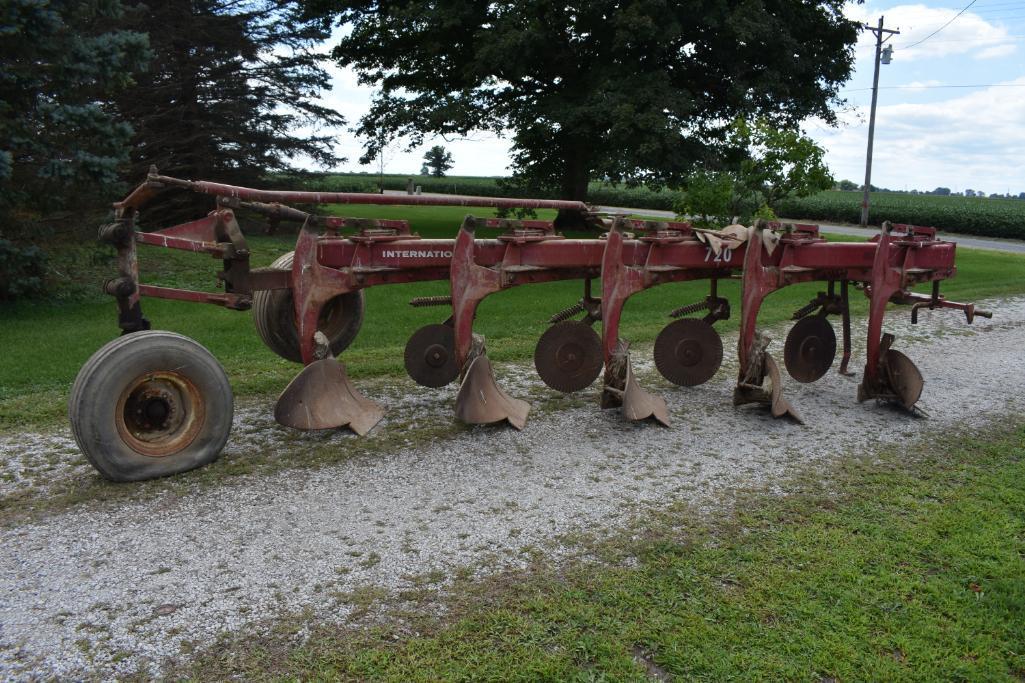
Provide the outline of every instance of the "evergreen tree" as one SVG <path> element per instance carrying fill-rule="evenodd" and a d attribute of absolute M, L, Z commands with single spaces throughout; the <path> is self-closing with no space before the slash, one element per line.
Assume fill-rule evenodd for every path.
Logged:
<path fill-rule="evenodd" d="M 117 108 L 134 127 L 131 175 L 134 182 L 142 179 L 152 163 L 164 174 L 259 186 L 268 172 L 291 171 L 298 158 L 327 168 L 341 161 L 334 153 L 332 135 L 312 132 L 318 127 L 344 125 L 344 117 L 316 101 L 321 92 L 330 88 L 330 79 L 315 48 L 329 36 L 327 27 L 299 16 L 299 3 L 283 0 L 166 0 L 162 2 L 136 2 L 130 9 L 127 26 L 148 33 L 155 56 L 147 77 L 116 100 Z M 192 208 L 179 210 L 168 202 L 161 212 L 162 219 L 173 220 Z M 178 202 L 204 201 L 180 195 Z"/>
<path fill-rule="evenodd" d="M 0 0 L 0 220 L 9 227 L 12 211 L 25 218 L 60 207 L 102 201 L 95 194 L 98 188 L 108 190 L 118 182 L 120 166 L 126 159 L 131 129 L 104 104 L 114 93 L 132 83 L 132 73 L 142 68 L 148 59 L 146 35 L 138 32 L 108 28 L 122 15 L 118 0 L 69 1 Z"/>

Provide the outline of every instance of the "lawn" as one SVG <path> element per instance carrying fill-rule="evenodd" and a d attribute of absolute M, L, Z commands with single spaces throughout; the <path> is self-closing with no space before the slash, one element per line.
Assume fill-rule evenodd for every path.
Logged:
<path fill-rule="evenodd" d="M 89 246 L 58 253 L 52 257 L 61 276 L 57 302 L 29 302 L 0 306 L 0 348 L 4 348 L 4 361 L 0 366 L 0 431 L 49 426 L 64 422 L 66 395 L 81 365 L 92 353 L 118 334 L 114 301 L 92 293 L 115 272 L 111 249 Z M 300 368 L 268 352 L 255 334 L 250 313 L 227 310 L 215 306 L 148 299 L 143 302 L 144 311 L 155 328 L 172 330 L 194 338 L 210 349 L 225 366 L 238 397 L 279 392 Z M 373 288 L 366 291 L 367 311 L 363 329 L 344 357 L 352 376 L 403 375 L 402 355 L 406 339 L 420 326 L 445 319 L 445 309 L 411 308 L 407 301 L 415 296 L 448 294 L 447 281 Z M 482 302 L 475 329 L 487 336 L 490 357 L 499 361 L 528 359 L 551 314 L 575 302 L 581 296 L 581 282 L 566 281 L 504 291 Z M 959 276 L 943 286 L 950 298 L 973 299 L 1025 292 L 1025 258 L 1000 252 L 965 250 L 958 253 Z M 650 342 L 669 319 L 665 315 L 675 307 L 702 299 L 707 294 L 706 283 L 683 283 L 649 289 L 631 299 L 624 313 L 621 336 L 634 342 Z M 142 246 L 140 260 L 144 282 L 212 290 L 218 263 L 204 256 Z M 453 237 L 466 209 L 455 207 L 394 207 L 346 206 L 345 215 L 367 217 L 405 217 L 423 237 Z M 759 319 L 766 324 L 786 320 L 818 290 L 818 284 L 789 287 L 768 299 Z M 293 247 L 294 235 L 264 236 L 250 236 L 254 265 L 264 265 Z M 733 318 L 718 325 L 721 331 L 735 330 L 739 311 L 739 282 L 725 282 L 720 290 L 736 307 Z M 865 299 L 856 296 L 852 304 L 856 315 L 865 311 Z"/>
<path fill-rule="evenodd" d="M 1025 432 L 1019 420 L 986 438 L 950 438 L 869 457 L 852 457 L 800 475 L 784 487 L 796 492 L 784 498 L 757 492 L 742 496 L 736 512 L 723 521 L 704 524 L 686 507 L 655 511 L 619 537 L 592 540 L 581 548 L 587 558 L 553 569 L 543 556 L 528 570 L 487 579 L 457 578 L 452 590 L 409 597 L 420 609 L 432 599 L 445 606 L 442 619 L 416 614 L 382 596 L 360 602 L 373 627 L 357 619 L 352 628 L 311 624 L 303 617 L 283 618 L 262 635 L 225 636 L 181 673 L 200 679 L 436 681 L 696 680 L 887 681 L 910 680 L 1023 680 L 1025 674 Z"/>

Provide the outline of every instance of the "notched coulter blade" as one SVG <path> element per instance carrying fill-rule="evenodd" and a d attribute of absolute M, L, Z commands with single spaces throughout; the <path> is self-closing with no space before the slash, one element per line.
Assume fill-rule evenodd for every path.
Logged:
<path fill-rule="evenodd" d="M 816 315 L 800 319 L 788 333 L 784 349 L 784 364 L 791 377 L 800 383 L 810 383 L 816 381 L 826 374 L 834 361 L 836 353 L 836 336 L 832 326 L 824 316 Z"/>
<path fill-rule="evenodd" d="M 384 407 L 364 396 L 350 383 L 343 363 L 331 357 L 315 361 L 303 369 L 289 384 L 278 399 L 274 413 L 276 421 L 283 425 L 304 430 L 317 430 L 343 427 L 347 426 L 360 437 L 370 431 L 384 416 Z"/>
<path fill-rule="evenodd" d="M 654 347 L 654 358 L 657 369 L 664 378 L 680 386 L 695 386 L 705 383 L 713 377 L 721 365 L 723 352 L 721 337 L 712 325 L 701 319 L 685 318 L 668 324 L 657 336 Z"/>
<path fill-rule="evenodd" d="M 643 389 L 634 376 L 628 350 L 628 344 L 620 341 L 605 373 L 604 380 L 604 387 L 601 398 L 601 408 L 621 407 L 624 418 L 633 421 L 637 421 L 651 418 L 666 427 L 670 426 L 667 407 L 664 399 Z"/>
<path fill-rule="evenodd" d="M 584 389 L 591 385 L 600 373 L 603 365 L 601 339 L 588 323 L 577 321 L 562 321 L 553 325 L 541 336 L 535 350 L 534 359 L 535 367 L 541 379 L 551 388 L 564 393 L 570 393 Z"/>
<path fill-rule="evenodd" d="M 445 324 L 431 324 L 418 329 L 408 341 L 404 353 L 404 365 L 410 377 L 420 385 L 432 388 L 439 388 L 447 385 L 458 377 L 459 367 L 456 362 L 454 347 L 454 332 L 452 326 Z"/>

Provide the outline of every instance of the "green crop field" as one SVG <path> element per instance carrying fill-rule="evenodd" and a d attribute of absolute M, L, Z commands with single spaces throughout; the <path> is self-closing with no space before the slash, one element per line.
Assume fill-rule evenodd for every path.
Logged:
<path fill-rule="evenodd" d="M 936 227 L 948 232 L 995 237 L 1025 239 L 1025 200 L 876 192 L 870 197 L 870 222 L 877 225 L 886 220 L 896 223 L 906 223 Z M 807 198 L 786 200 L 777 207 L 777 214 L 791 218 L 856 223 L 860 220 L 862 194 L 858 192 L 828 191 Z"/>

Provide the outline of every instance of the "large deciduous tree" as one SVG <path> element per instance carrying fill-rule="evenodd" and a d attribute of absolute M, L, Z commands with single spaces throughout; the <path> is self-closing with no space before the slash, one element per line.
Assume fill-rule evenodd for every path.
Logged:
<path fill-rule="evenodd" d="M 424 155 L 425 166 L 429 168 L 431 175 L 435 177 L 443 177 L 448 170 L 452 168 L 453 164 L 453 156 L 443 146 L 435 145 L 428 150 Z"/>
<path fill-rule="evenodd" d="M 267 172 L 293 170 L 296 158 L 329 167 L 341 160 L 333 154 L 333 135 L 315 130 L 345 124 L 342 115 L 320 103 L 319 94 L 330 87 L 330 78 L 323 66 L 326 55 L 317 50 L 329 34 L 321 22 L 300 17 L 300 3 L 286 0 L 168 0 L 161 2 L 131 2 L 127 27 L 149 33 L 154 56 L 147 76 L 117 100 L 117 107 L 134 128 L 131 176 L 138 181 L 152 163 L 167 174 L 196 178 L 211 178 L 241 184 L 258 184 Z M 170 206 L 165 206 L 165 218 L 175 213 Z"/>
<path fill-rule="evenodd" d="M 310 0 L 309 12 L 334 19 L 349 29 L 332 53 L 341 65 L 355 69 L 363 83 L 379 85 L 379 94 L 357 129 L 368 140 L 364 161 L 374 158 L 382 130 L 418 145 L 432 134 L 464 135 L 474 130 L 511 131 L 516 174 L 533 187 L 556 189 L 564 199 L 584 199 L 589 179 L 597 177 L 660 185 L 679 181 L 726 139 L 729 126 L 737 117 L 761 116 L 775 125 L 790 126 L 812 115 L 833 122 L 838 88 L 851 74 L 857 25 L 842 16 L 842 0 L 592 0 L 588 2 L 445 0 L 366 0 L 344 3 Z"/>

